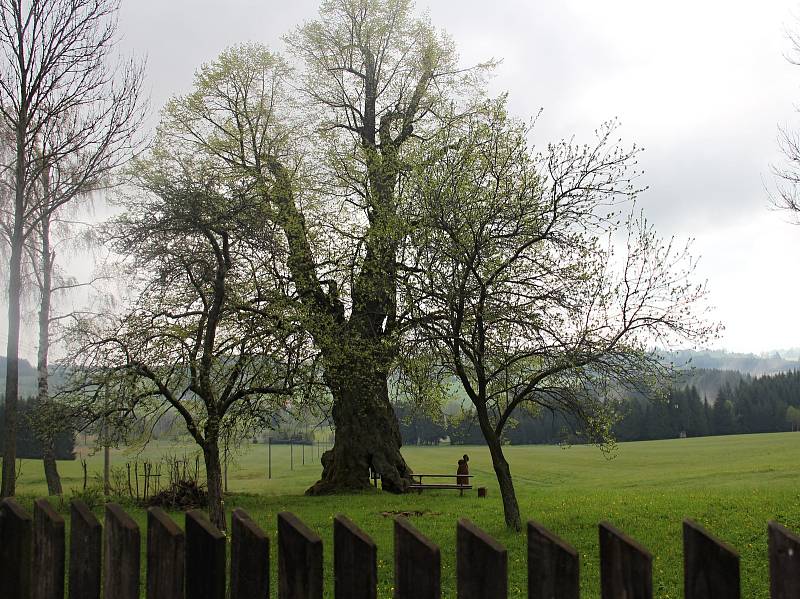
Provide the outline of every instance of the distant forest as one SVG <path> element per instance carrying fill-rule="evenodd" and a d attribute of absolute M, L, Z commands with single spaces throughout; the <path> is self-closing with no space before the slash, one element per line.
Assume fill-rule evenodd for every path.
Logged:
<path fill-rule="evenodd" d="M 615 428 L 618 440 L 639 440 L 673 438 L 685 435 L 689 437 L 715 435 L 775 432 L 797 430 L 800 426 L 800 371 L 743 379 L 736 386 L 724 385 L 718 392 L 712 404 L 692 386 L 672 390 L 665 401 L 649 401 L 639 398 L 626 401 L 625 415 Z"/>
<path fill-rule="evenodd" d="M 24 359 L 19 360 L 19 397 L 28 397 L 36 395 L 38 386 L 38 376 L 36 368 Z M 5 389 L 6 366 L 7 360 L 5 356 L 0 356 L 0 389 Z M 60 374 L 50 376 L 51 382 L 51 386 L 55 382 L 59 382 L 63 379 Z M 4 396 L 0 395 L 0 403 L 4 403 Z"/>
<path fill-rule="evenodd" d="M 756 377 L 737 372 L 700 369 L 685 376 L 694 383 L 678 383 L 663 399 L 653 400 L 642 397 L 629 397 L 623 401 L 614 431 L 617 441 L 631 441 L 748 433 L 778 432 L 800 430 L 800 370 Z M 477 424 L 468 412 L 448 416 L 443 414 L 435 418 L 400 403 L 396 408 L 404 444 L 435 444 L 447 436 L 453 444 L 483 444 L 483 438 Z M 522 413 L 506 432 L 505 441 L 511 444 L 534 444 L 581 443 L 586 441 L 569 420 L 557 414 L 548 413 L 537 416 Z M 698 383 L 705 388 L 716 388 L 714 395 L 700 393 Z"/>
<path fill-rule="evenodd" d="M 42 448 L 40 440 L 36 436 L 32 427 L 32 420 L 35 400 L 29 399 L 19 402 L 17 441 L 17 458 L 34 459 L 42 459 Z M 59 460 L 74 460 L 75 435 L 71 432 L 60 432 L 55 435 L 54 440 L 55 457 Z M 4 421 L 3 396 L 0 395 L 0 422 Z M 4 435 L 4 427 L 0 427 L 0 456 L 2 456 L 2 451 Z"/>
<path fill-rule="evenodd" d="M 680 372 L 666 398 L 655 400 L 639 396 L 625 399 L 620 410 L 620 419 L 614 430 L 618 441 L 676 438 L 685 433 L 686 437 L 800 430 L 800 363 L 795 359 L 800 352 L 792 350 L 763 356 L 731 353 L 722 351 L 680 352 L 667 355 L 677 366 L 686 365 L 693 367 Z M 443 413 L 433 416 L 404 403 L 395 404 L 404 445 L 434 444 L 445 438 L 456 444 L 484 444 L 478 425 L 469 412 L 463 412 L 457 402 Z M 580 443 L 585 441 L 570 421 L 559 415 L 546 413 L 535 416 L 519 412 L 513 425 L 505 431 L 505 441 L 512 444 Z M 42 449 L 26 423 L 21 434 L 24 457 L 40 457 Z M 37 370 L 24 360 L 20 363 L 21 387 L 35 391 Z M 65 437 L 58 442 L 59 459 L 71 459 L 73 441 Z M 0 384 L 5 378 L 5 358 L 0 355 Z M 299 441 L 300 433 L 293 433 L 286 438 L 294 437 Z M 0 395 L 0 419 L 2 419 L 2 395 Z M 282 434 L 273 434 L 275 443 Z"/>

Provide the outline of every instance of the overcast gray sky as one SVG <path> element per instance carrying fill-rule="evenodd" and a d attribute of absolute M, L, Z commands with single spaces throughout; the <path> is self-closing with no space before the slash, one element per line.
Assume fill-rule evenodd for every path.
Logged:
<path fill-rule="evenodd" d="M 511 110 L 525 118 L 544 108 L 534 136 L 537 145 L 575 134 L 577 140 L 587 139 L 600 122 L 618 116 L 624 140 L 645 146 L 643 183 L 650 187 L 639 202 L 662 235 L 695 238 L 694 251 L 701 256 L 699 275 L 708 281 L 717 317 L 728 328 L 716 348 L 754 352 L 800 346 L 800 228 L 787 224 L 786 217 L 769 209 L 768 190 L 773 187 L 770 166 L 782 162 L 777 149 L 778 125 L 800 126 L 794 104 L 800 104 L 800 67 L 790 65 L 784 57 L 792 49 L 785 31 L 799 27 L 800 2 L 790 1 L 673 0 L 665 3 L 634 0 L 494 0 L 418 0 L 418 9 L 429 11 L 434 24 L 452 35 L 465 65 L 491 58 L 503 59 L 490 86 L 494 92 L 509 91 Z M 146 56 L 153 111 L 157 111 L 170 96 L 189 90 L 197 66 L 215 58 L 223 48 L 243 41 L 258 41 L 280 51 L 282 35 L 316 13 L 319 0 L 123 0 L 120 18 L 123 52 Z M 23 342 L 23 353 L 32 358 L 36 348 Z"/>

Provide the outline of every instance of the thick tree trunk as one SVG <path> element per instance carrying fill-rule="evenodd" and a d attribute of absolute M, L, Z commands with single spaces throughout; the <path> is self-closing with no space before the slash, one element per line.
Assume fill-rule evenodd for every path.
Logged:
<path fill-rule="evenodd" d="M 398 493 L 405 492 L 409 486 L 411 472 L 400 453 L 401 438 L 396 417 L 389 401 L 387 381 L 388 367 L 394 357 L 390 330 L 396 318 L 396 258 L 398 242 L 390 233 L 394 207 L 393 191 L 397 175 L 396 169 L 375 172 L 376 164 L 371 165 L 371 186 L 379 198 L 374 201 L 381 205 L 380 219 L 370 224 L 370 230 L 376 229 L 381 232 L 366 235 L 365 254 L 352 287 L 352 311 L 349 319 L 345 315 L 345 303 L 340 299 L 336 285 L 329 282 L 325 293 L 317 276 L 314 256 L 308 239 L 304 217 L 295 204 L 290 172 L 275 160 L 269 167 L 276 179 L 268 200 L 278 205 L 278 221 L 286 236 L 289 248 L 288 267 L 311 317 L 306 324 L 324 356 L 325 381 L 331 391 L 334 402 L 332 413 L 336 431 L 334 448 L 322 455 L 323 473 L 321 479 L 307 490 L 307 494 L 316 495 L 368 488 L 370 483 L 369 468 L 381 475 L 383 489 Z M 365 130 L 374 138 L 374 127 L 366 126 Z M 372 138 L 367 145 L 375 146 Z"/>
<path fill-rule="evenodd" d="M 389 399 L 386 373 L 358 367 L 355 360 L 352 368 L 337 371 L 338 376 L 326 376 L 334 398 L 333 415 L 336 431 L 334 447 L 322 455 L 323 473 L 321 479 L 305 492 L 310 495 L 319 495 L 351 490 L 367 489 L 370 485 L 369 468 L 380 474 L 383 489 L 395 493 L 403 493 L 409 488 L 411 471 L 400 454 L 401 438 L 398 423 Z"/>
<path fill-rule="evenodd" d="M 210 521 L 220 530 L 226 531 L 226 521 L 223 501 L 222 478 L 222 472 L 220 460 L 218 441 L 215 439 L 207 439 L 203 447 L 204 458 L 206 471 L 209 504 L 208 508 Z"/>
<path fill-rule="evenodd" d="M 50 401 L 48 372 L 50 333 L 50 311 L 52 291 L 52 274 L 53 258 L 50 247 L 50 220 L 49 215 L 45 215 L 41 222 L 41 249 L 42 254 L 41 267 L 40 289 L 41 295 L 39 317 L 39 340 L 37 369 L 38 373 L 38 401 L 41 416 L 45 421 L 38 424 L 39 438 L 42 445 L 43 453 L 43 463 L 49 496 L 62 495 L 62 486 L 55 458 L 54 439 L 58 425 L 47 407 Z M 49 193 L 49 178 L 46 169 L 43 175 L 43 182 L 45 193 Z"/>
<path fill-rule="evenodd" d="M 388 119 L 383 119 L 380 149 L 376 144 L 375 106 L 378 84 L 373 71 L 365 85 L 365 121 L 362 131 L 362 148 L 368 171 L 368 184 L 371 205 L 369 230 L 364 235 L 364 254 L 358 263 L 352 284 L 351 315 L 345 318 L 345 304 L 339 297 L 337 285 L 328 282 L 327 294 L 317 276 L 313 251 L 309 242 L 304 217 L 295 204 L 290 172 L 276 161 L 269 166 L 276 180 L 268 200 L 278 204 L 278 222 L 283 229 L 289 245 L 288 265 L 295 284 L 312 316 L 308 328 L 324 356 L 326 382 L 332 393 L 334 402 L 332 413 L 336 431 L 334 447 L 322 456 L 323 473 L 321 479 L 307 490 L 307 494 L 316 495 L 368 488 L 370 484 L 369 473 L 370 467 L 381 476 L 383 490 L 405 493 L 411 481 L 411 472 L 400 453 L 401 439 L 397 420 L 389 400 L 387 381 L 388 369 L 396 354 L 393 328 L 396 324 L 397 255 L 401 234 L 396 221 L 397 200 L 394 195 L 399 173 L 398 152 L 402 141 L 392 140 Z"/>

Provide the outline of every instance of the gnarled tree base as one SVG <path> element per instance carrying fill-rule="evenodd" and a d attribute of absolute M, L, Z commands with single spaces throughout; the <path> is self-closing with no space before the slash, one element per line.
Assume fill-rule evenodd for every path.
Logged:
<path fill-rule="evenodd" d="M 323 495 L 363 490 L 370 488 L 369 468 L 370 458 L 375 472 L 380 475 L 383 489 L 397 494 L 406 492 L 411 481 L 411 472 L 399 452 L 399 448 L 393 452 L 390 448 L 379 448 L 372 446 L 372 453 L 361 453 L 355 456 L 346 454 L 340 450 L 337 460 L 336 446 L 322 455 L 323 473 L 322 478 L 306 491 L 306 495 Z"/>
<path fill-rule="evenodd" d="M 388 399 L 384 377 L 377 393 L 373 394 L 370 401 L 365 400 L 364 395 L 354 390 L 342 394 L 333 409 L 333 416 L 336 427 L 336 436 L 333 448 L 322 455 L 323 473 L 321 479 L 306 491 L 306 495 L 320 495 L 368 489 L 370 485 L 370 469 L 380 475 L 383 489 L 395 493 L 405 493 L 410 485 L 412 472 L 400 453 L 401 438 L 395 414 Z"/>

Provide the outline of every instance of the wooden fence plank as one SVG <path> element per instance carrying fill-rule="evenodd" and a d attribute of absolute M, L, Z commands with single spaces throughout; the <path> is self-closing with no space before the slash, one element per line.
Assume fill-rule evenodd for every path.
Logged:
<path fill-rule="evenodd" d="M 715 538 L 693 520 L 685 519 L 683 523 L 684 563 L 684 591 L 685 599 L 739 599 L 740 595 L 739 554 L 723 542 Z"/>
<path fill-rule="evenodd" d="M 253 521 L 246 512 L 240 509 L 235 509 L 232 514 L 231 573 L 231 599 L 269 599 L 269 573 L 270 551 L 269 538 Z"/>
<path fill-rule="evenodd" d="M 508 562 L 507 550 L 494 539 L 481 530 L 468 520 L 462 518 L 457 523 L 457 562 L 456 566 L 458 599 L 507 599 L 508 591 L 507 562 Z"/>
<path fill-rule="evenodd" d="M 377 599 L 377 547 L 371 538 L 362 531 L 351 521 L 343 515 L 339 514 L 334 519 L 334 595 L 335 599 Z"/>
<path fill-rule="evenodd" d="M 32 579 L 32 599 L 64 599 L 65 570 L 65 522 L 63 517 L 57 513 L 46 499 L 37 499 L 34 503 L 33 546 L 33 570 L 36 574 Z"/>
<path fill-rule="evenodd" d="M 604 522 L 599 525 L 599 533 L 601 568 L 601 599 L 652 599 L 652 556 L 644 547 L 608 523 Z"/>
<path fill-rule="evenodd" d="M 146 591 L 147 599 L 183 599 L 184 595 L 185 561 L 185 537 L 179 526 L 159 507 L 150 507 L 147 513 L 147 558 Z"/>
<path fill-rule="evenodd" d="M 577 551 L 570 545 L 559 538 L 537 523 L 530 521 L 527 528 L 528 560 L 528 599 L 579 599 L 579 557 Z"/>
<path fill-rule="evenodd" d="M 0 596 L 4 599 L 29 599 L 31 588 L 32 540 L 33 521 L 30 515 L 13 499 L 8 498 L 0 502 Z"/>
<path fill-rule="evenodd" d="M 281 511 L 278 515 L 278 599 L 321 599 L 323 590 L 323 571 L 322 567 L 323 553 L 322 539 L 291 513 Z"/>
<path fill-rule="evenodd" d="M 768 526 L 768 535 L 770 579 L 770 595 L 772 599 L 795 599 L 800 596 L 800 537 L 776 522 L 770 522 Z"/>
<path fill-rule="evenodd" d="M 118 599 L 139 599 L 140 549 L 140 532 L 137 524 L 118 504 L 110 503 L 105 506 L 105 544 L 104 551 L 105 573 L 103 586 L 104 590 L 104 597 Z"/>
<path fill-rule="evenodd" d="M 225 599 L 226 589 L 226 538 L 208 519 L 205 513 L 200 510 L 191 510 L 186 512 L 185 523 L 186 547 L 186 597 L 194 599 Z"/>
<path fill-rule="evenodd" d="M 441 586 L 440 582 L 441 570 L 440 563 L 441 559 L 439 548 L 420 533 L 403 517 L 396 517 L 394 527 L 395 598 L 396 599 L 441 599 Z"/>
<path fill-rule="evenodd" d="M 100 599 L 101 579 L 102 539 L 102 527 L 99 521 L 85 503 L 79 500 L 72 500 L 70 510 L 70 552 L 68 586 L 68 593 L 69 599 Z"/>

